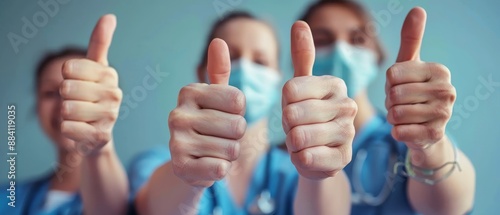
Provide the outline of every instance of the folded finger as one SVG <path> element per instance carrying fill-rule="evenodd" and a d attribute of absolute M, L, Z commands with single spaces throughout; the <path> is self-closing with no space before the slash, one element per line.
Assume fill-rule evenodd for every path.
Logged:
<path fill-rule="evenodd" d="M 328 99 L 340 95 L 347 96 L 347 89 L 345 84 L 343 80 L 332 76 L 324 75 L 326 76 L 308 76 L 296 77 L 286 82 L 283 88 L 283 106 L 293 103 L 302 101 L 310 99 Z"/>
<path fill-rule="evenodd" d="M 330 121 L 338 114 L 338 110 L 331 102 L 323 100 L 313 99 L 303 101 L 290 104 L 283 108 L 283 117 L 285 133 L 288 133 L 290 129 L 296 126 L 301 125 L 306 125 L 311 124 L 322 123 Z"/>
<path fill-rule="evenodd" d="M 387 93 L 385 104 L 387 109 L 390 109 L 393 105 L 412 104 L 423 103 L 429 101 L 433 96 L 431 89 L 428 89 L 433 87 L 426 83 L 407 83 L 409 84 L 396 85 L 389 89 Z"/>
<path fill-rule="evenodd" d="M 112 108 L 107 108 L 100 104 L 96 103 L 82 101 L 70 100 L 65 100 L 62 105 L 61 113 L 64 120 L 80 121 L 85 122 L 92 122 L 103 119 L 108 119 L 112 120 L 117 118 L 117 110 Z"/>
<path fill-rule="evenodd" d="M 340 170 L 346 166 L 351 160 L 352 154 L 350 147 L 336 147 L 319 146 L 315 147 L 311 147 L 297 152 L 291 153 L 291 159 L 294 164 L 300 168 L 309 170 L 310 171 L 320 171 L 329 172 L 333 171 Z"/>
<path fill-rule="evenodd" d="M 118 77 L 117 73 L 113 68 L 105 66 L 101 64 L 91 60 L 87 59 L 72 59 L 67 61 L 63 64 L 62 73 L 64 79 L 69 79 L 86 81 L 90 81 L 98 83 L 102 83 L 106 85 L 113 86 L 118 86 Z"/>
<path fill-rule="evenodd" d="M 66 79 L 61 84 L 60 90 L 60 94 L 64 99 L 69 100 L 75 100 L 92 102 L 96 102 L 100 100 L 103 89 L 101 85 L 94 82 Z"/>
<path fill-rule="evenodd" d="M 223 179 L 228 172 L 232 164 L 227 160 L 210 157 L 202 157 L 195 159 L 190 159 L 180 168 L 181 170 L 176 174 L 181 174 L 183 178 L 194 183 L 200 182 L 202 183 L 208 181 L 215 181 Z"/>
<path fill-rule="evenodd" d="M 309 125 L 302 125 L 292 128 L 286 137 L 286 144 L 289 151 L 293 152 L 297 152 L 304 149 L 312 147 L 327 145 L 328 146 L 336 146 L 341 145 L 346 142 L 350 140 L 352 142 L 354 135 L 354 131 L 353 124 L 348 122 L 343 122 L 339 120 L 333 120 L 326 123 L 313 124 Z"/>
<path fill-rule="evenodd" d="M 230 140 L 222 138 L 210 136 L 201 135 L 197 135 L 194 138 L 194 142 L 190 146 L 191 150 L 190 151 L 190 155 L 196 158 L 206 157 L 210 157 L 227 160 L 228 161 L 233 161 L 237 159 L 239 155 L 240 151 L 240 143 L 235 140 Z"/>
<path fill-rule="evenodd" d="M 388 111 L 387 118 L 388 122 L 393 125 L 412 124 L 416 124 L 423 123 L 439 118 L 443 115 L 447 115 L 447 110 L 441 110 L 428 104 L 411 104 L 407 105 L 398 105 L 391 107 Z"/>
<path fill-rule="evenodd" d="M 203 109 L 198 111 L 192 122 L 193 128 L 198 133 L 209 136 L 213 136 L 222 138 L 235 139 L 240 139 L 244 135 L 246 128 L 246 122 L 244 118 L 240 115 L 235 114 L 231 114 L 211 109 Z"/>

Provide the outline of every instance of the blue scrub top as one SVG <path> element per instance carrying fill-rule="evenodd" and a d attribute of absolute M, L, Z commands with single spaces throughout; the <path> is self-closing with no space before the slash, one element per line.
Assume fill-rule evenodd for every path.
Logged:
<path fill-rule="evenodd" d="M 7 197 L 10 192 L 6 190 L 10 187 L 7 184 L 0 186 L 0 196 L 2 200 L 0 206 L 0 215 L 26 215 L 30 214 L 43 215 L 69 215 L 82 214 L 83 208 L 82 202 L 79 195 L 75 195 L 72 200 L 51 211 L 43 211 L 42 209 L 45 198 L 49 190 L 50 180 L 52 174 L 28 182 L 17 184 L 15 191 L 15 207 L 12 207 L 7 204 L 11 201 Z"/>
<path fill-rule="evenodd" d="M 262 157 L 257 164 L 250 183 L 243 207 L 237 206 L 232 199 L 228 188 L 224 180 L 216 182 L 214 185 L 217 201 L 224 214 L 239 215 L 248 214 L 248 209 L 253 206 L 255 201 L 265 185 L 266 168 L 267 158 L 272 158 L 269 162 L 268 188 L 277 207 L 274 214 L 279 215 L 288 215 L 293 214 L 293 203 L 298 182 L 298 174 L 287 153 L 275 147 L 271 147 L 270 151 L 271 155 Z M 133 195 L 135 195 L 140 188 L 144 184 L 157 168 L 170 159 L 170 154 L 166 147 L 158 147 L 141 154 L 133 160 L 129 169 L 129 179 Z M 214 206 L 214 198 L 209 190 L 205 189 L 199 204 L 199 215 L 205 215 L 212 214 Z"/>
<path fill-rule="evenodd" d="M 376 206 L 367 204 L 362 202 L 352 204 L 351 214 L 373 215 L 377 214 L 392 215 L 402 215 L 417 214 L 412 208 L 407 197 L 407 178 L 397 174 L 393 175 L 393 167 L 395 162 L 404 162 L 407 150 L 406 145 L 393 139 L 391 133 L 392 125 L 388 123 L 384 115 L 380 114 L 375 116 L 358 131 L 353 142 L 353 154 L 352 161 L 344 169 L 349 178 L 354 199 L 359 193 L 359 188 L 355 190 L 355 185 L 360 184 L 364 192 L 376 197 L 386 188 L 390 192 L 387 197 L 381 204 Z M 366 156 L 361 155 L 366 151 Z M 391 183 L 386 182 L 391 181 Z"/>

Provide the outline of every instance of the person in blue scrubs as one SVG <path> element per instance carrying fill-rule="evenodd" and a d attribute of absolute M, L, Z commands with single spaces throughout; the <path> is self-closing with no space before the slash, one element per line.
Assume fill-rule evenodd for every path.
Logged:
<path fill-rule="evenodd" d="M 354 132 L 353 121 L 357 111 L 355 102 L 347 96 L 347 89 L 341 80 L 332 76 L 326 77 L 311 76 L 314 57 L 314 46 L 310 30 L 304 22 L 296 22 L 291 29 L 291 44 L 295 74 L 280 91 L 281 74 L 279 70 L 279 48 L 275 33 L 269 25 L 246 13 L 234 12 L 217 21 L 210 32 L 203 58 L 198 66 L 197 74 L 200 82 L 183 87 L 180 91 L 177 106 L 169 115 L 170 140 L 169 144 L 170 150 L 159 148 L 141 155 L 132 163 L 129 173 L 136 208 L 139 214 L 276 214 L 280 215 L 297 214 L 349 214 L 350 204 L 350 192 L 346 176 L 342 170 L 350 160 Z M 269 126 L 268 117 L 275 102 L 282 100 L 283 118 L 279 126 L 287 134 L 286 143 L 288 151 L 270 145 L 267 133 Z"/>
<path fill-rule="evenodd" d="M 381 45 L 377 38 L 378 30 L 373 28 L 378 25 L 358 2 L 346 0 L 322 0 L 314 2 L 306 9 L 301 19 L 308 23 L 312 31 L 316 52 L 313 75 L 332 75 L 343 79 L 346 83 L 349 97 L 353 98 L 358 106 L 358 113 L 354 121 L 356 135 L 353 144 L 353 160 L 345 169 L 350 181 L 352 193 L 352 214 L 465 214 L 473 208 L 475 184 L 475 174 L 473 166 L 469 160 L 456 146 L 445 133 L 445 127 L 451 116 L 456 93 L 450 79 L 450 71 L 442 64 L 421 62 L 419 54 L 426 21 L 426 12 L 421 8 L 415 8 L 410 11 L 402 27 L 400 48 L 396 63 L 387 70 L 385 86 L 387 115 L 375 109 L 368 97 L 367 88 L 376 76 L 380 65 L 384 62 L 385 56 Z M 403 10 L 402 6 L 394 2 L 389 7 L 395 10 Z"/>
<path fill-rule="evenodd" d="M 0 206 L 0 214 L 4 215 L 53 214 L 125 214 L 128 208 L 128 184 L 126 174 L 114 149 L 111 131 L 117 116 L 121 98 L 121 92 L 118 86 L 118 78 L 115 71 L 107 65 L 107 53 L 116 23 L 115 16 L 107 15 L 100 19 L 94 30 L 88 50 L 77 48 L 66 48 L 56 52 L 48 53 L 39 63 L 35 74 L 36 104 L 36 109 L 40 124 L 44 132 L 53 142 L 57 152 L 56 165 L 52 167 L 50 171 L 43 176 L 23 182 L 14 178 L 15 185 L 8 184 L 1 186 L 0 193 L 2 200 Z M 106 109 L 115 111 L 102 111 Z"/>

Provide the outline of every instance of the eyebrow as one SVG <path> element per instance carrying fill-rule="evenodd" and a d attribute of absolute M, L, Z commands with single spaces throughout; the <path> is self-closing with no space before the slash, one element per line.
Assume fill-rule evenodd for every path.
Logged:
<path fill-rule="evenodd" d="M 323 27 L 317 27 L 312 29 L 311 28 L 312 33 L 321 34 L 331 37 L 333 37 L 333 35 L 330 31 Z"/>

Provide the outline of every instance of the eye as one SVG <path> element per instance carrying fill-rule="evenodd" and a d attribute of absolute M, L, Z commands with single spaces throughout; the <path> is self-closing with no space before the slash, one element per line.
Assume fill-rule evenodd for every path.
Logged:
<path fill-rule="evenodd" d="M 367 39 L 365 34 L 361 31 L 360 30 L 356 30 L 351 33 L 350 43 L 353 45 L 365 45 L 366 43 L 366 39 Z"/>
<path fill-rule="evenodd" d="M 313 39 L 315 47 L 324 47 L 329 46 L 334 43 L 336 39 L 334 35 L 328 31 L 324 29 L 316 29 L 312 31 L 313 37 Z"/>
<path fill-rule="evenodd" d="M 267 66 L 269 66 L 269 61 L 266 60 L 262 58 L 258 58 L 254 60 L 254 62 L 260 65 Z"/>

